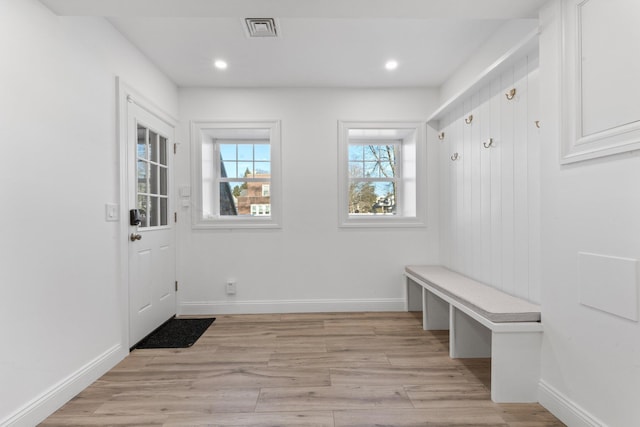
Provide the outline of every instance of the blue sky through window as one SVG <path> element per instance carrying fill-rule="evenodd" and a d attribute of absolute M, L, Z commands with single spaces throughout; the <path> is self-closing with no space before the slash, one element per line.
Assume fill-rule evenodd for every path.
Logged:
<path fill-rule="evenodd" d="M 240 178 L 245 177 L 247 169 L 251 174 L 267 175 L 271 175 L 270 149 L 270 145 L 266 143 L 259 144 L 243 143 L 237 144 L 220 144 L 220 155 L 225 167 L 227 177 L 232 178 Z M 247 176 L 251 178 L 254 176 Z"/>

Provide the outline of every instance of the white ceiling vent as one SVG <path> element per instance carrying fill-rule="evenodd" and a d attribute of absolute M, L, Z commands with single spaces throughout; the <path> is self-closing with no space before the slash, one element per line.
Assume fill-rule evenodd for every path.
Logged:
<path fill-rule="evenodd" d="M 249 37 L 277 37 L 276 21 L 272 18 L 245 18 L 247 28 Z"/>

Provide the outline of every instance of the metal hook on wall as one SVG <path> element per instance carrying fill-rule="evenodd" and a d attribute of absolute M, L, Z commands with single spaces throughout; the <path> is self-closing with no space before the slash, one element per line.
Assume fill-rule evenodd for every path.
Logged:
<path fill-rule="evenodd" d="M 440 132 L 438 135 L 438 139 L 440 140 L 444 140 L 445 136 L 445 132 Z"/>
<path fill-rule="evenodd" d="M 493 146 L 493 142 L 494 142 L 492 138 L 489 138 L 488 142 L 484 142 L 483 145 L 486 148 L 491 148 L 489 147 Z"/>
<path fill-rule="evenodd" d="M 505 94 L 507 100 L 511 100 L 515 97 L 517 90 L 516 92 L 516 88 L 512 88 L 509 92 Z"/>
<path fill-rule="evenodd" d="M 537 128 L 539 129 L 540 127 L 540 122 L 541 121 L 537 120 L 534 122 Z"/>
<path fill-rule="evenodd" d="M 451 156 L 451 160 L 454 161 L 458 160 L 459 158 L 460 157 L 458 152 L 456 152 Z"/>
<path fill-rule="evenodd" d="M 473 120 L 473 116 L 472 114 L 470 115 L 466 118 L 465 119 L 465 123 L 470 124 Z"/>

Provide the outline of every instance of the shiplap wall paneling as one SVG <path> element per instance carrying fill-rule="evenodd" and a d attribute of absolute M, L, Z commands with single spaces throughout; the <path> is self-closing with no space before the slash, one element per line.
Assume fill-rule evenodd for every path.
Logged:
<path fill-rule="evenodd" d="M 515 110 L 513 102 L 507 100 L 504 94 L 514 86 L 514 70 L 510 69 L 502 75 L 501 94 L 497 95 L 501 106 L 500 126 L 501 130 L 501 136 L 500 145 L 502 152 L 501 172 L 502 188 L 501 196 L 502 216 L 501 229 L 502 251 L 502 289 L 509 293 L 515 294 L 515 267 L 515 222 L 514 213 L 515 193 L 514 182 L 515 164 L 514 151 L 515 127 Z"/>
<path fill-rule="evenodd" d="M 461 271 L 463 254 L 459 253 L 458 226 L 463 220 L 458 216 L 458 206 L 460 202 L 458 187 L 459 175 L 462 158 L 454 160 L 453 156 L 460 155 L 462 136 L 462 119 L 464 112 L 464 107 L 457 107 L 441 121 L 441 131 L 445 133 L 441 148 L 441 168 L 440 191 L 442 208 L 440 217 L 445 219 L 441 224 L 441 239 L 444 244 L 445 251 L 442 257 L 442 263 L 455 270 Z"/>
<path fill-rule="evenodd" d="M 528 141 L 527 147 L 528 173 L 529 218 L 529 298 L 534 301 L 540 301 L 541 273 L 541 192 L 540 187 L 541 183 L 540 130 L 536 124 L 540 119 L 539 65 L 539 57 L 529 57 L 527 82 L 528 86 L 528 120 L 527 125 L 528 133 L 527 137 Z"/>
<path fill-rule="evenodd" d="M 493 138 L 491 130 L 491 86 L 488 85 L 480 90 L 480 105 L 478 111 L 479 117 L 483 118 L 479 122 L 479 142 L 478 147 L 480 152 L 479 173 L 480 190 L 479 199 L 479 212 L 480 218 L 478 222 L 480 243 L 478 259 L 479 263 L 476 270 L 478 279 L 489 284 L 492 278 L 491 201 L 491 164 L 493 145 L 487 148 L 483 144 L 488 143 Z"/>
<path fill-rule="evenodd" d="M 491 113 L 487 119 L 489 120 L 493 145 L 489 154 L 491 158 L 491 229 L 490 233 L 491 245 L 491 279 L 490 283 L 497 288 L 502 289 L 502 164 L 503 150 L 502 131 L 500 124 L 502 101 L 501 97 L 502 93 L 502 82 L 499 77 L 490 83 L 491 91 L 491 98 L 489 101 L 489 106 Z"/>
<path fill-rule="evenodd" d="M 481 115 L 480 93 L 478 92 L 471 97 L 471 110 L 474 117 L 474 122 L 470 125 L 471 131 L 469 142 L 471 153 L 469 164 L 470 164 L 470 210 L 471 214 L 470 223 L 470 235 L 471 239 L 470 244 L 471 253 L 470 258 L 472 270 L 476 276 L 480 276 L 482 261 L 482 227 L 481 196 L 482 191 L 481 172 L 481 150 L 482 146 L 481 137 L 481 129 L 483 121 L 478 119 Z"/>
<path fill-rule="evenodd" d="M 442 131 L 438 130 L 438 137 L 437 144 L 440 146 L 438 151 L 439 155 L 438 163 L 439 167 L 439 181 L 441 186 L 441 190 L 439 196 L 439 209 L 440 227 L 441 231 L 440 236 L 440 255 L 441 263 L 445 265 L 451 265 L 451 254 L 452 238 L 453 234 L 451 229 L 454 222 L 451 217 L 452 206 L 451 181 L 452 170 L 454 165 L 450 158 L 453 152 L 449 142 L 452 138 L 451 132 L 448 121 L 450 115 L 441 120 L 441 127 L 448 130 L 441 134 Z"/>
<path fill-rule="evenodd" d="M 508 102 L 514 106 L 514 138 L 513 142 L 514 156 L 514 282 L 513 294 L 529 296 L 529 225 L 528 160 L 528 132 L 529 126 L 528 113 L 528 58 L 524 59 L 514 67 L 514 87 L 518 91 L 513 99 Z"/>
<path fill-rule="evenodd" d="M 446 167 L 441 168 L 442 258 L 444 264 L 455 270 L 513 294 L 539 302 L 540 225 L 539 204 L 540 200 L 539 179 L 539 130 L 534 126 L 539 113 L 538 104 L 537 55 L 532 55 L 521 60 L 470 96 L 441 121 L 441 131 L 445 132 L 445 139 L 441 142 L 441 160 Z M 513 88 L 517 89 L 515 97 L 509 101 L 505 95 Z M 457 152 L 460 158 L 453 162 L 450 157 Z M 494 143 L 489 147 L 484 146 L 491 138 Z M 466 124 L 472 114 L 474 120 Z"/>
<path fill-rule="evenodd" d="M 466 270 L 473 270 L 473 259 L 474 253 L 473 238 L 474 236 L 472 202 L 473 188 L 472 169 L 474 158 L 472 141 L 475 124 L 472 119 L 470 124 L 465 123 L 462 142 L 463 146 L 462 153 L 462 180 L 458 183 L 460 190 L 463 194 L 462 208 L 463 212 L 462 237 L 460 241 L 462 250 L 464 254 L 463 265 Z M 473 116 L 477 122 L 477 113 L 474 108 L 471 98 L 465 102 L 465 116 Z"/>
<path fill-rule="evenodd" d="M 501 78 L 496 78 L 490 84 L 492 97 L 489 102 L 491 114 L 488 118 L 490 125 L 491 135 L 494 140 L 494 144 L 490 152 L 491 162 L 490 177 L 491 207 L 491 229 L 490 233 L 491 243 L 491 279 L 488 283 L 502 290 L 502 220 L 503 216 L 502 207 L 502 172 L 503 144 L 501 124 L 502 89 Z"/>
<path fill-rule="evenodd" d="M 452 254 L 453 258 L 452 260 L 454 264 L 458 268 L 464 269 L 467 255 L 463 248 L 465 243 L 464 238 L 465 229 L 464 224 L 464 190 L 463 186 L 465 153 L 464 152 L 464 139 L 465 125 L 463 121 L 457 120 L 454 127 L 454 138 L 452 142 L 454 146 L 454 153 L 458 153 L 460 157 L 453 162 L 455 174 L 452 180 L 453 187 L 455 187 L 455 197 L 454 209 L 456 221 L 454 225 L 455 241 Z M 465 108 L 460 111 L 464 114 Z"/>

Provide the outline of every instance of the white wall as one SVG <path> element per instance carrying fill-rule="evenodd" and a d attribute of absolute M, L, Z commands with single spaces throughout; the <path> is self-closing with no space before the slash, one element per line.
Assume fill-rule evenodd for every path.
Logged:
<path fill-rule="evenodd" d="M 455 71 L 439 89 L 439 99 L 442 104 L 461 92 L 460 91 L 469 86 L 477 76 L 489 68 L 499 59 L 504 55 L 517 43 L 524 39 L 530 34 L 538 28 L 538 19 L 518 19 L 508 21 L 504 24 L 481 46 Z"/>
<path fill-rule="evenodd" d="M 539 172 L 540 132 L 534 121 L 539 120 L 538 55 L 535 50 L 508 68 L 497 77 L 488 81 L 462 99 L 460 105 L 440 120 L 439 131 L 444 132 L 444 138 L 440 143 L 440 202 L 441 256 L 443 264 L 454 270 L 515 295 L 537 303 L 540 299 L 540 207 Z M 514 88 L 517 92 L 511 101 L 504 95 Z M 459 154 L 458 160 L 450 160 L 454 152 Z M 483 146 L 490 140 L 494 141 L 488 149 Z M 466 123 L 470 115 L 474 116 L 470 123 Z"/>
<path fill-rule="evenodd" d="M 0 299 L 0 325 L 3 343 L 0 357 L 0 424 L 34 425 L 127 354 L 126 341 L 123 348 L 123 299 L 119 263 L 119 222 L 105 222 L 105 202 L 119 202 L 119 173 L 116 123 L 115 76 L 119 75 L 168 111 L 177 111 L 177 92 L 174 86 L 147 61 L 104 20 L 88 18 L 58 18 L 35 0 L 1 0 L 0 5 L 0 140 L 3 148 L 0 157 L 0 277 L 3 295 Z"/>
<path fill-rule="evenodd" d="M 542 142 L 541 164 L 542 216 L 542 314 L 545 329 L 543 346 L 541 402 L 571 425 L 631 426 L 640 423 L 640 323 L 580 304 L 580 285 L 577 252 L 587 252 L 636 259 L 640 257 L 640 199 L 637 187 L 640 180 L 640 155 L 637 151 L 564 166 L 560 165 L 561 124 L 561 35 L 560 30 L 561 2 L 551 2 L 541 13 L 541 52 Z M 628 52 L 636 50 L 637 40 L 629 40 Z M 604 282 L 600 285 L 609 287 L 616 284 Z M 614 71 L 618 64 L 608 64 Z"/>
<path fill-rule="evenodd" d="M 406 263 L 438 263 L 437 194 L 437 148 L 432 134 L 428 146 L 428 228 L 379 229 L 339 229 L 337 214 L 337 150 L 338 120 L 424 120 L 435 107 L 435 93 L 429 90 L 273 89 L 250 90 L 236 89 L 182 89 L 179 100 L 183 144 L 179 147 L 177 187 L 190 185 L 189 150 L 189 120 L 281 120 L 283 177 L 283 227 L 279 230 L 245 231 L 191 230 L 189 209 L 183 208 L 179 228 L 179 313 L 224 313 L 355 310 L 377 309 L 384 310 L 403 309 L 403 267 Z M 231 278 L 237 280 L 237 295 L 226 296 L 223 284 Z"/>

